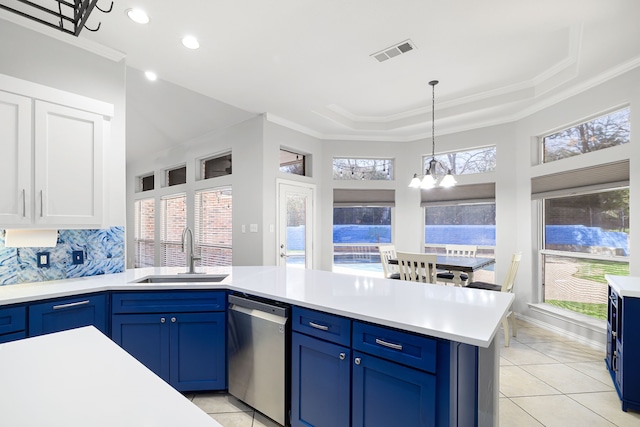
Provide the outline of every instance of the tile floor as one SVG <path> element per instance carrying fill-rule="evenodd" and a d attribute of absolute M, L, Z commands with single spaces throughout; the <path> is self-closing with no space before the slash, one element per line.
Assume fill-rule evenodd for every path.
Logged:
<path fill-rule="evenodd" d="M 593 426 L 598 427 L 640 427 L 640 413 L 631 411 L 626 413 L 621 410 L 620 402 L 604 363 L 604 350 L 598 350 L 560 335 L 519 320 L 518 337 L 512 339 L 509 348 L 501 347 L 500 370 L 500 427 L 575 427 Z M 231 396 L 224 393 L 199 393 L 186 396 L 225 427 L 279 427 L 276 423 Z"/>

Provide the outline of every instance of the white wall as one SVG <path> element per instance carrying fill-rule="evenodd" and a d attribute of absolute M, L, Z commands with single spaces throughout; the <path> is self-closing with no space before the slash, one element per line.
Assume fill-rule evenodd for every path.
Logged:
<path fill-rule="evenodd" d="M 125 62 L 115 62 L 98 55 L 17 25 L 3 19 L 0 28 L 0 73 L 113 104 L 115 113 L 111 121 L 111 141 L 104 146 L 104 171 L 105 193 L 103 205 L 105 209 L 104 216 L 105 226 L 125 226 Z"/>

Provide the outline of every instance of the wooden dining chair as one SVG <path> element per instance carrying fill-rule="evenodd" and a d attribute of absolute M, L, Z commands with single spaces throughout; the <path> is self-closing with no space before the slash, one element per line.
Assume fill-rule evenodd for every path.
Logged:
<path fill-rule="evenodd" d="M 518 268 L 522 255 L 521 253 L 515 253 L 512 257 L 511 264 L 506 276 L 502 284 L 503 285 L 484 282 L 473 282 L 468 284 L 466 288 L 484 289 L 482 290 L 505 292 L 512 293 Z M 502 319 L 502 323 L 505 339 L 505 347 L 509 347 L 510 338 L 509 335 L 509 321 L 511 324 L 513 338 L 517 336 L 517 322 L 513 311 L 509 310 Z"/>
<path fill-rule="evenodd" d="M 399 270 L 397 265 L 388 264 L 390 259 L 397 259 L 395 245 L 391 244 L 379 244 L 378 247 L 384 275 L 385 278 L 396 279 L 396 280 L 400 279 L 400 275 Z"/>
<path fill-rule="evenodd" d="M 401 281 L 402 280 L 431 283 L 435 283 L 436 261 L 437 255 L 420 253 L 397 252 L 398 266 Z"/>
<path fill-rule="evenodd" d="M 471 257 L 475 258 L 477 250 L 477 245 L 448 245 L 445 245 L 446 256 L 465 257 Z M 436 282 L 442 282 L 446 284 L 450 283 L 455 284 L 454 275 L 452 271 L 446 271 L 442 272 L 438 272 L 436 278 Z M 468 280 L 468 275 L 460 272 L 460 280 L 463 286 L 467 284 Z"/>

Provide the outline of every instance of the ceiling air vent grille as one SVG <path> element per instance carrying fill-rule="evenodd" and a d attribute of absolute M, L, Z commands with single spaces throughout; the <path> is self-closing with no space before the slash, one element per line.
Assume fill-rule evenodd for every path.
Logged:
<path fill-rule="evenodd" d="M 415 44 L 410 40 L 405 40 L 393 46 L 389 47 L 377 52 L 369 55 L 374 58 L 380 62 L 383 62 L 387 60 L 416 49 Z"/>

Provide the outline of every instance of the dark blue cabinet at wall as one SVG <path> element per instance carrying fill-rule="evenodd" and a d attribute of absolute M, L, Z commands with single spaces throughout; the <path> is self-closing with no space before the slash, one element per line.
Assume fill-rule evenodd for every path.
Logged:
<path fill-rule="evenodd" d="M 4 307 L 0 308 L 0 343 L 3 343 L 24 338 L 26 337 L 26 306 L 12 306 L 10 307 Z"/>
<path fill-rule="evenodd" d="M 112 339 L 133 356 L 179 391 L 216 390 L 226 389 L 225 308 L 225 293 L 221 291 L 169 291 L 171 292 L 115 293 L 112 297 Z"/>
<path fill-rule="evenodd" d="M 640 322 L 640 298 L 621 296 L 609 285 L 609 294 L 607 332 L 607 349 L 606 362 L 616 389 L 621 400 L 623 411 L 632 410 L 640 411 L 640 365 L 638 361 L 640 357 L 640 330 L 637 326 Z"/>
<path fill-rule="evenodd" d="M 28 336 L 34 336 L 39 335 L 92 325 L 105 334 L 107 333 L 108 318 L 107 311 L 107 297 L 105 293 L 98 294 L 82 295 L 73 297 L 54 299 L 29 305 L 28 312 L 29 325 L 28 328 Z"/>

